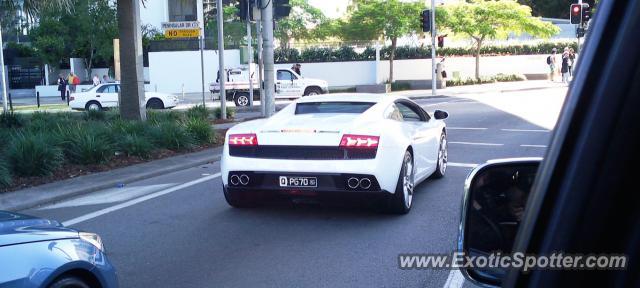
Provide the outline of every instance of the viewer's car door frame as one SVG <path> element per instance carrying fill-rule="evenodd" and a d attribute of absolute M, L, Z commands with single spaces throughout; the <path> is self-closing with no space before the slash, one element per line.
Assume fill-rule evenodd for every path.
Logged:
<path fill-rule="evenodd" d="M 602 287 L 606 286 L 631 287 L 640 285 L 639 265 L 640 245 L 640 211 L 637 207 L 639 197 L 637 192 L 624 187 L 637 187 L 637 164 L 640 159 L 640 113 L 636 112 L 640 104 L 640 55 L 638 49 L 640 42 L 640 1 L 609 0 L 598 3 L 597 13 L 590 24 L 587 38 L 578 58 L 577 68 L 558 122 L 552 136 L 550 146 L 540 167 L 530 195 L 525 213 L 514 247 L 514 252 L 549 254 L 555 251 L 564 251 L 568 253 L 621 253 L 629 256 L 629 267 L 625 270 L 536 270 L 525 273 L 516 269 L 511 269 L 502 287 Z"/>

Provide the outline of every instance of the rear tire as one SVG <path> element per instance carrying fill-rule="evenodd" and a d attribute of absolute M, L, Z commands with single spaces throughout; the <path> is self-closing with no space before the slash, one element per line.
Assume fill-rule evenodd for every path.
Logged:
<path fill-rule="evenodd" d="M 309 96 L 318 95 L 322 94 L 322 90 L 320 88 L 316 87 L 308 87 L 305 91 L 305 92 L 303 96 Z"/>
<path fill-rule="evenodd" d="M 88 101 L 85 106 L 85 110 L 89 111 L 90 110 L 99 111 L 103 110 L 103 108 L 99 102 L 97 101 Z"/>
<path fill-rule="evenodd" d="M 415 183 L 415 171 L 411 152 L 406 151 L 404 156 L 395 191 L 387 201 L 387 212 L 394 214 L 407 214 L 410 210 L 412 206 L 412 201 Z"/>
<path fill-rule="evenodd" d="M 440 143 L 438 153 L 437 166 L 435 171 L 432 175 L 432 178 L 440 178 L 444 177 L 446 171 L 448 158 L 446 133 L 443 131 L 440 138 Z"/>
<path fill-rule="evenodd" d="M 90 285 L 89 285 L 79 278 L 70 276 L 66 277 L 64 277 L 56 281 L 48 287 L 51 288 L 90 288 Z"/>
<path fill-rule="evenodd" d="M 149 109 L 164 109 L 164 103 L 160 100 L 156 98 L 152 98 L 147 101 L 146 108 Z"/>
<path fill-rule="evenodd" d="M 234 192 L 229 191 L 223 184 L 223 192 L 226 200 L 229 205 L 235 208 L 249 208 L 256 207 L 260 202 L 260 195 L 254 194 Z"/>
<path fill-rule="evenodd" d="M 248 106 L 250 102 L 249 99 L 250 94 L 242 92 L 244 93 L 237 93 L 234 98 L 234 102 L 237 107 L 244 107 Z"/>

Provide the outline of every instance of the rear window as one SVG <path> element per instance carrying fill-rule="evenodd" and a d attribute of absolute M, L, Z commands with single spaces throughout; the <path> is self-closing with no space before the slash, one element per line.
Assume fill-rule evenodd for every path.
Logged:
<path fill-rule="evenodd" d="M 374 105 L 376 103 L 364 102 L 310 102 L 306 103 L 296 103 L 296 109 L 295 114 L 303 114 L 326 113 L 349 113 L 358 114 L 362 113 Z"/>

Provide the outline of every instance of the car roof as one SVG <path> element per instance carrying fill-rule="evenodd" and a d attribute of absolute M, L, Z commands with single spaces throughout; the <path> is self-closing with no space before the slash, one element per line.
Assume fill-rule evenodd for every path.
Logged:
<path fill-rule="evenodd" d="M 312 96 L 306 96 L 301 98 L 297 101 L 298 103 L 321 102 L 372 102 L 377 103 L 392 102 L 398 99 L 406 99 L 406 97 L 399 96 L 386 94 L 360 93 L 335 93 L 333 94 L 328 94 Z"/>

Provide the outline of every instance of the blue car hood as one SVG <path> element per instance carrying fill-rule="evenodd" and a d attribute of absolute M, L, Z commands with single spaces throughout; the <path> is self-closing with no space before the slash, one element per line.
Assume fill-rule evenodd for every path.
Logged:
<path fill-rule="evenodd" d="M 59 222 L 6 211 L 0 211 L 0 246 L 12 245 L 16 244 L 61 239 L 78 238 L 78 231 L 63 227 Z"/>

